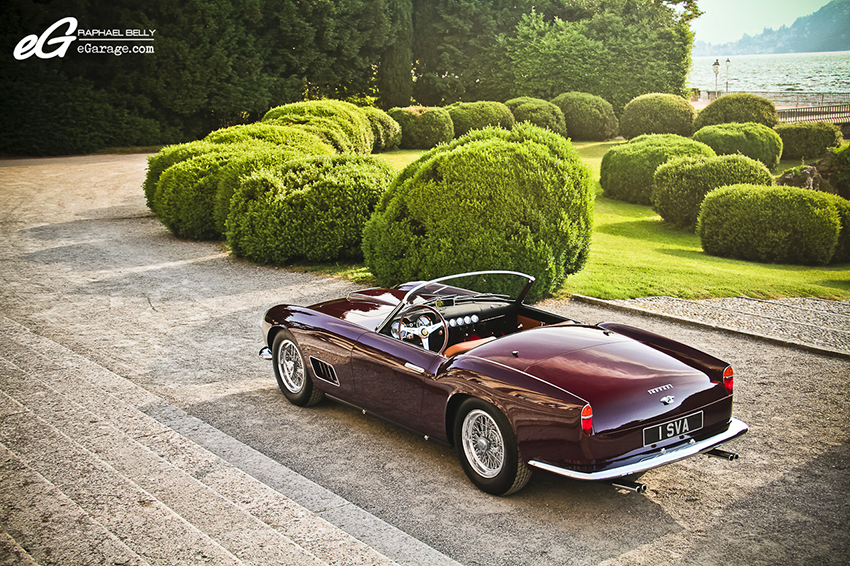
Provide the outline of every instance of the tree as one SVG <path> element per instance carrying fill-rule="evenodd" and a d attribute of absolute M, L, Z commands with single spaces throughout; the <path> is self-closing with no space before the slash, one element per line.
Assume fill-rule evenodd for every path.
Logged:
<path fill-rule="evenodd" d="M 412 51 L 413 29 L 412 13 L 413 11 L 412 0 L 390 0 L 392 13 L 391 20 L 391 42 L 386 51 L 382 54 L 376 77 L 381 107 L 388 109 L 394 107 L 404 107 L 410 105 L 413 87 L 412 78 Z"/>

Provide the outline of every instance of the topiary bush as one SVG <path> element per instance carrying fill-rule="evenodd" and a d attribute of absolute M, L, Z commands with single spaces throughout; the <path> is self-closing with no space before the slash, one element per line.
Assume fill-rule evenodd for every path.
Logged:
<path fill-rule="evenodd" d="M 523 122 L 510 131 L 497 128 L 475 130 L 456 140 L 427 152 L 400 173 L 382 199 L 364 230 L 363 250 L 367 265 L 381 284 L 392 285 L 405 281 L 430 278 L 461 272 L 492 269 L 518 270 L 537 277 L 532 300 L 557 288 L 567 275 L 580 270 L 586 262 L 590 243 L 593 193 L 590 173 L 571 144 L 564 137 Z"/>
<path fill-rule="evenodd" d="M 322 262 L 337 259 L 358 259 L 362 257 L 361 244 L 363 225 L 370 216 L 381 195 L 392 180 L 395 170 L 380 157 L 346 155 L 331 157 L 313 157 L 257 171 L 243 178 L 231 201 L 231 208 L 227 223 L 227 240 L 234 254 L 260 263 L 287 264 L 297 260 Z"/>
<path fill-rule="evenodd" d="M 588 141 L 602 141 L 610 139 L 617 135 L 619 124 L 612 105 L 601 97 L 591 94 L 579 92 L 568 92 L 555 97 L 551 102 L 560 108 L 564 116 L 567 131 L 573 139 Z"/>
<path fill-rule="evenodd" d="M 776 131 L 782 139 L 783 147 L 782 159 L 820 159 L 826 152 L 828 148 L 840 147 L 843 140 L 841 129 L 837 125 L 825 122 L 815 122 L 813 123 L 789 123 L 779 124 L 774 127 Z"/>
<path fill-rule="evenodd" d="M 783 143 L 779 135 L 775 130 L 761 124 L 749 122 L 751 123 L 729 123 L 703 127 L 692 136 L 694 140 L 704 143 L 713 149 L 716 153 L 725 155 L 739 153 L 762 162 L 771 170 L 775 170 L 779 163 L 783 150 Z"/>
<path fill-rule="evenodd" d="M 600 182 L 606 197 L 642 205 L 652 205 L 652 197 L 653 177 L 657 167 L 674 157 L 693 156 L 716 157 L 715 152 L 705 144 L 674 134 L 654 134 L 639 136 L 624 144 L 612 147 L 603 157 L 600 169 Z"/>
<path fill-rule="evenodd" d="M 272 122 L 260 122 L 256 123 L 227 127 L 212 132 L 203 139 L 212 143 L 221 144 L 260 141 L 286 147 L 307 153 L 319 153 L 326 154 L 329 150 L 333 152 L 333 148 L 319 137 L 296 127 L 285 126 Z"/>
<path fill-rule="evenodd" d="M 566 137 L 568 132 L 566 127 L 563 113 L 559 107 L 551 103 L 541 99 L 529 97 L 519 97 L 507 101 L 505 104 L 511 111 L 517 123 L 527 122 Z"/>
<path fill-rule="evenodd" d="M 234 156 L 216 172 L 216 187 L 213 208 L 213 220 L 217 232 L 223 236 L 226 232 L 226 221 L 230 212 L 230 202 L 242 178 L 257 170 L 281 166 L 289 161 L 302 159 L 313 156 L 331 156 L 336 154 L 333 148 L 325 144 L 321 144 L 308 150 L 298 146 L 292 147 L 286 145 L 267 147 L 257 147 Z"/>
<path fill-rule="evenodd" d="M 370 154 L 374 146 L 374 137 L 371 124 L 364 113 L 356 106 L 350 103 L 334 100 L 313 100 L 293 103 L 270 109 L 263 118 L 263 122 L 276 122 L 283 125 L 296 125 L 313 126 L 313 128 L 304 128 L 318 134 L 316 127 L 320 130 L 330 129 L 331 124 L 343 132 L 347 141 L 345 144 L 334 135 L 334 145 L 344 153 Z"/>
<path fill-rule="evenodd" d="M 799 188 L 783 186 L 733 185 L 717 189 L 706 196 L 700 211 L 697 230 L 704 250 L 707 254 L 759 262 L 816 265 L 827 264 L 833 258 L 838 242 L 840 230 L 839 214 L 834 203 L 835 196 Z"/>
<path fill-rule="evenodd" d="M 724 155 L 718 157 L 710 158 L 702 156 L 674 158 L 658 167 L 655 172 L 652 196 L 653 208 L 666 221 L 681 229 L 694 230 L 702 201 L 709 192 L 721 186 L 739 184 L 774 185 L 774 178 L 764 164 L 742 155 Z"/>
<path fill-rule="evenodd" d="M 509 108 L 504 103 L 489 101 L 477 101 L 475 102 L 457 102 L 446 107 L 452 120 L 455 137 L 459 137 L 474 129 L 480 129 L 490 126 L 501 127 L 505 129 L 511 129 L 515 123 L 515 119 Z"/>
<path fill-rule="evenodd" d="M 223 167 L 237 156 L 254 150 L 259 147 L 272 148 L 277 146 L 256 141 L 239 144 L 219 144 L 221 150 L 207 153 L 176 163 L 163 172 L 157 184 L 154 199 L 156 213 L 161 222 L 178 237 L 203 240 L 220 238 L 223 234 L 217 229 L 214 219 L 215 197 L 218 185 L 218 174 Z"/>
<path fill-rule="evenodd" d="M 187 143 L 171 145 L 163 148 L 156 154 L 147 158 L 148 164 L 143 189 L 148 207 L 152 212 L 157 213 L 155 197 L 158 182 L 163 172 L 176 163 L 204 154 L 225 151 L 225 147 L 205 141 L 196 141 Z"/>
<path fill-rule="evenodd" d="M 694 122 L 694 130 L 697 131 L 706 126 L 736 122 L 752 122 L 759 123 L 772 128 L 778 123 L 778 117 L 774 103 L 769 100 L 755 95 L 743 93 L 734 93 L 719 97 L 699 112 Z"/>
<path fill-rule="evenodd" d="M 619 125 L 619 132 L 624 138 L 629 139 L 645 134 L 675 134 L 686 137 L 693 135 L 693 124 L 698 112 L 689 101 L 682 97 L 671 94 L 659 93 L 652 93 L 639 96 L 631 100 L 625 107 L 621 115 Z"/>
<path fill-rule="evenodd" d="M 417 106 L 402 108 L 392 108 L 387 113 L 398 122 L 402 130 L 402 139 L 399 147 L 403 149 L 429 149 L 440 143 L 448 142 L 454 138 L 454 128 L 451 116 L 448 111 L 442 108 L 433 108 Z"/>
<path fill-rule="evenodd" d="M 402 134 L 400 125 L 384 111 L 371 105 L 359 108 L 369 120 L 375 140 L 372 153 L 377 153 L 397 149 L 401 141 Z"/>

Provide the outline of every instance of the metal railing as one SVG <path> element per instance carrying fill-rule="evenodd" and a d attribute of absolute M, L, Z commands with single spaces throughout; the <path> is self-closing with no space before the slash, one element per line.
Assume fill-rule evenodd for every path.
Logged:
<path fill-rule="evenodd" d="M 780 122 L 817 122 L 846 123 L 850 122 L 850 103 L 846 104 L 835 104 L 831 105 L 778 109 L 777 112 Z"/>

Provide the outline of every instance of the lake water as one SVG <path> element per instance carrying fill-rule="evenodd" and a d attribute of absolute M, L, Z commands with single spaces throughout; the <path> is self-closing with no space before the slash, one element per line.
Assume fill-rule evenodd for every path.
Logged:
<path fill-rule="evenodd" d="M 693 57 L 693 64 L 687 85 L 702 91 L 715 90 L 715 74 L 711 65 L 718 59 L 721 64 L 717 80 L 717 90 L 726 91 L 733 92 L 841 93 L 850 95 L 850 51 L 836 52 L 723 56 L 707 56 Z M 727 57 L 730 61 L 728 69 L 726 63 Z"/>

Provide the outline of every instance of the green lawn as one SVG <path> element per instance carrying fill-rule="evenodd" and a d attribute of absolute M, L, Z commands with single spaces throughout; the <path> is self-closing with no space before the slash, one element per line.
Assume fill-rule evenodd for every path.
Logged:
<path fill-rule="evenodd" d="M 650 207 L 628 204 L 602 197 L 598 183 L 601 160 L 607 149 L 623 141 L 608 142 L 575 142 L 581 157 L 593 172 L 597 190 L 594 211 L 594 228 L 590 258 L 583 270 L 569 278 L 557 295 L 581 294 L 608 299 L 618 299 L 657 295 L 667 295 L 685 298 L 703 298 L 741 295 L 764 298 L 810 296 L 834 299 L 850 299 L 850 265 L 816 267 L 752 263 L 709 256 L 702 252 L 699 238 L 694 234 L 675 230 L 666 225 Z M 422 152 L 398 151 L 381 155 L 399 170 L 417 158 Z M 355 279 L 368 279 L 368 271 L 360 266 L 339 266 L 340 274 Z M 780 170 L 800 164 L 791 161 L 780 163 Z"/>

